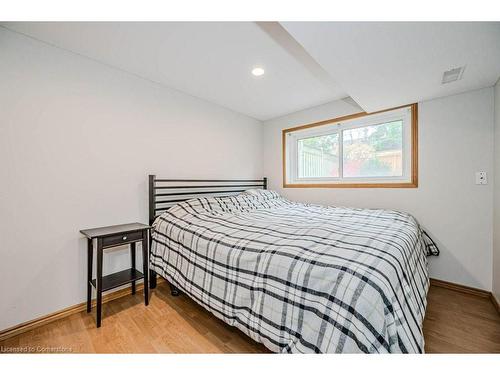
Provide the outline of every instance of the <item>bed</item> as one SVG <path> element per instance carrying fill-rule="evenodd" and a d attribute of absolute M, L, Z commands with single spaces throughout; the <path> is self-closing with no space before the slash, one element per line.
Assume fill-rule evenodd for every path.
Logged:
<path fill-rule="evenodd" d="M 230 180 L 230 188 L 210 179 L 211 184 L 185 187 L 170 184 L 185 180 L 162 180 L 150 175 L 150 216 L 153 226 L 150 258 L 151 280 L 157 274 L 166 279 L 175 291 L 180 290 L 220 319 L 237 328 L 272 351 L 282 353 L 421 353 L 425 350 L 422 327 L 429 284 L 427 257 L 438 254 L 438 249 L 410 214 L 391 210 L 330 207 L 292 202 L 267 189 L 267 180 Z M 163 182 L 171 186 L 159 186 Z"/>

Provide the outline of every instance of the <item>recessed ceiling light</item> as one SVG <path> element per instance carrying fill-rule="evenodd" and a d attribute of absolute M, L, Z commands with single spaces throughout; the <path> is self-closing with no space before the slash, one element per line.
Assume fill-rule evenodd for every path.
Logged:
<path fill-rule="evenodd" d="M 255 76 L 262 76 L 265 72 L 263 68 L 259 67 L 256 67 L 252 69 L 251 73 Z"/>

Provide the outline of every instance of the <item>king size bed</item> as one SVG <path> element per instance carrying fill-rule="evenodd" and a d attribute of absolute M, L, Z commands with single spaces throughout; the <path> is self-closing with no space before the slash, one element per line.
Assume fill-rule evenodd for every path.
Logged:
<path fill-rule="evenodd" d="M 153 225 L 150 264 L 152 287 L 157 273 L 170 283 L 174 294 L 181 291 L 219 318 L 242 331 L 274 352 L 300 353 L 421 353 L 425 350 L 422 327 L 429 284 L 426 256 L 438 254 L 438 249 L 411 215 L 399 211 L 322 206 L 292 202 L 267 189 L 267 180 L 197 180 L 194 185 L 171 185 L 185 180 L 163 180 L 150 175 L 150 219 Z"/>

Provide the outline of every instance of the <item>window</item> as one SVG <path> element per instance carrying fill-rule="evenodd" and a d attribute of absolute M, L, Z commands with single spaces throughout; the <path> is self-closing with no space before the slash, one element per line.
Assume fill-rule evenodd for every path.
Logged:
<path fill-rule="evenodd" d="M 409 106 L 369 114 L 361 113 L 340 118 L 283 130 L 284 187 L 417 187 L 417 103 Z"/>

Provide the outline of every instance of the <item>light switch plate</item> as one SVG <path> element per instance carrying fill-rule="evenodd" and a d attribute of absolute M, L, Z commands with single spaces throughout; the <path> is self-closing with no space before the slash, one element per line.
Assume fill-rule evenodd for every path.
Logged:
<path fill-rule="evenodd" d="M 476 172 L 475 177 L 475 183 L 478 185 L 485 185 L 488 183 L 487 180 L 487 173 L 482 171 L 478 172 Z"/>

